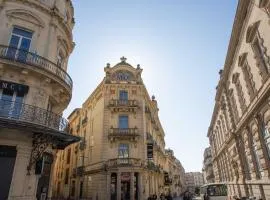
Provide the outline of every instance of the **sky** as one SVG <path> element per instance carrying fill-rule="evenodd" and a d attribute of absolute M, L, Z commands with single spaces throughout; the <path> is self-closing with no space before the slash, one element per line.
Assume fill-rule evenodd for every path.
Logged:
<path fill-rule="evenodd" d="M 102 80 L 104 76 L 104 68 L 108 62 L 112 66 L 120 62 L 120 57 L 125 56 L 128 62 L 135 67 L 139 63 L 143 69 L 142 77 L 150 95 L 155 95 L 159 108 L 159 117 L 165 133 L 166 147 L 173 150 L 176 157 L 180 160 L 186 171 L 201 171 L 203 164 L 203 151 L 209 145 L 207 134 L 214 106 L 214 98 L 219 77 L 218 73 L 224 64 L 237 5 L 237 0 L 139 0 L 134 1 L 126 0 L 74 0 L 75 18 L 76 23 L 73 33 L 76 46 L 69 60 L 68 72 L 74 81 L 73 96 L 70 104 L 64 113 L 66 117 L 76 108 L 81 106 L 82 104 Z"/>

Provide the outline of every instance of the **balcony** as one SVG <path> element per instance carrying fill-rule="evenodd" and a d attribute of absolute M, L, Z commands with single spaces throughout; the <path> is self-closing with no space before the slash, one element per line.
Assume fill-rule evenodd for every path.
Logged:
<path fill-rule="evenodd" d="M 137 140 L 139 136 L 138 132 L 138 128 L 134 127 L 136 128 L 124 128 L 126 129 L 118 128 L 110 128 L 109 132 L 108 137 L 111 142 L 114 142 L 116 140 L 128 140 L 133 142 L 137 142 Z"/>
<path fill-rule="evenodd" d="M 43 135 L 51 136 L 51 140 L 50 143 L 52 143 L 54 147 L 59 149 L 63 149 L 70 144 L 76 142 L 80 140 L 80 138 L 74 136 L 69 133 L 69 124 L 67 120 L 63 118 L 59 115 L 44 109 L 34 106 L 26 104 L 16 102 L 12 101 L 0 100 L 0 127 L 4 127 L 18 129 L 27 130 L 33 133 Z"/>
<path fill-rule="evenodd" d="M 0 59 L 2 59 L 10 63 L 7 64 L 19 64 L 23 67 L 34 71 L 41 72 L 49 76 L 53 79 L 54 79 L 58 82 L 62 83 L 67 90 L 71 93 L 73 85 L 71 77 L 63 69 L 47 59 L 40 56 L 34 53 L 33 53 L 12 47 L 8 46 L 0 45 Z"/>
<path fill-rule="evenodd" d="M 108 160 L 107 165 L 108 168 L 127 167 L 139 167 L 143 166 L 143 165 L 140 159 L 134 158 L 115 158 L 117 159 L 112 159 Z"/>
<path fill-rule="evenodd" d="M 136 113 L 139 107 L 137 101 L 135 100 L 123 100 L 117 99 L 113 99 L 109 101 L 109 103 L 108 107 L 111 111 L 112 113 L 117 112 L 127 112 Z"/>
<path fill-rule="evenodd" d="M 171 185 L 172 185 L 172 181 L 173 183 L 172 178 L 170 178 L 168 173 L 166 171 L 164 174 L 164 185 L 168 185 L 166 186 Z"/>
<path fill-rule="evenodd" d="M 162 170 L 161 166 L 160 165 L 156 165 L 152 160 L 148 160 L 147 165 L 147 169 L 153 171 L 157 172 L 161 172 Z"/>

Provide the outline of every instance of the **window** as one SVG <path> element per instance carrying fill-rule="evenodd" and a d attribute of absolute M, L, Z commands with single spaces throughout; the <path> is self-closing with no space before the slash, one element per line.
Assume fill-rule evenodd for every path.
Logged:
<path fill-rule="evenodd" d="M 256 141 L 253 139 L 252 146 L 253 153 L 254 153 L 256 167 L 255 165 L 256 169 L 257 167 L 259 177 L 261 177 L 261 173 L 262 169 L 260 162 L 260 159 L 258 153 Z"/>
<path fill-rule="evenodd" d="M 67 164 L 70 164 L 71 150 L 72 149 L 68 149 L 67 158 Z"/>
<path fill-rule="evenodd" d="M 19 117 L 21 113 L 22 105 L 24 97 L 24 92 L 22 91 L 17 90 L 13 90 L 9 88 L 2 88 L 4 89 L 0 89 L 0 115 L 6 117 L 18 118 Z"/>
<path fill-rule="evenodd" d="M 69 174 L 69 168 L 66 169 L 65 178 L 65 184 L 68 184 Z"/>
<path fill-rule="evenodd" d="M 22 61 L 26 61 L 32 38 L 33 33 L 16 27 L 14 27 L 9 44 L 9 47 L 7 52 L 7 56 L 12 59 L 16 59 Z"/>
<path fill-rule="evenodd" d="M 120 100 L 128 100 L 128 92 L 124 90 L 120 90 L 119 97 Z"/>
<path fill-rule="evenodd" d="M 270 138 L 269 127 L 266 125 L 265 124 L 263 131 L 263 136 L 267 151 L 268 155 L 269 159 L 270 157 Z"/>
<path fill-rule="evenodd" d="M 268 66 L 264 57 L 264 53 L 265 55 L 262 45 L 260 43 L 258 36 L 257 36 L 252 45 L 254 53 L 255 54 L 257 59 L 261 62 L 260 63 L 266 72 L 268 72 Z"/>
<path fill-rule="evenodd" d="M 118 154 L 118 158 L 129 158 L 129 145 L 127 144 L 121 144 L 119 145 Z"/>
<path fill-rule="evenodd" d="M 119 128 L 122 129 L 128 129 L 128 116 L 119 116 Z"/>

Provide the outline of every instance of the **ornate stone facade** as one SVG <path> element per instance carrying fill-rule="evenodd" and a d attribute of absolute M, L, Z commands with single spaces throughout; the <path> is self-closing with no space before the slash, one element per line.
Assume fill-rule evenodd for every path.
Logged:
<path fill-rule="evenodd" d="M 270 116 L 269 95 L 270 89 L 269 68 L 270 28 L 269 24 L 270 20 L 269 16 L 270 0 L 239 0 L 231 37 L 224 67 L 218 85 L 216 94 L 214 111 L 208 133 L 213 159 L 213 165 L 215 182 L 227 182 L 230 196 L 249 197 L 253 196 L 259 199 L 270 199 L 270 188 L 269 184 L 270 180 L 270 132 L 269 134 Z M 220 128 L 220 119 L 225 119 L 224 128 Z"/>
<path fill-rule="evenodd" d="M 211 148 L 210 147 L 206 148 L 204 152 L 203 168 L 202 172 L 203 170 L 204 183 L 212 183 L 216 182 L 214 181 L 214 177 L 213 164 L 212 157 Z"/>
<path fill-rule="evenodd" d="M 72 81 L 67 72 L 67 63 L 74 46 L 72 35 L 72 31 L 74 23 L 73 16 L 73 8 L 71 0 L 0 0 L 0 158 L 1 162 L 0 199 L 19 200 L 49 199 L 51 196 L 51 183 L 50 174 L 53 168 L 56 149 L 63 149 L 68 145 L 79 140 L 79 138 L 68 134 L 68 121 L 62 118 L 62 112 L 67 106 L 71 98 L 72 90 Z"/>
<path fill-rule="evenodd" d="M 55 197 L 70 198 L 82 198 L 108 200 L 119 200 L 124 198 L 133 200 L 138 199 L 142 200 L 147 198 L 150 194 L 171 193 L 178 196 L 184 189 L 184 169 L 181 164 L 175 157 L 172 150 L 165 149 L 164 132 L 158 117 L 158 106 L 155 97 L 150 97 L 143 83 L 141 76 L 142 70 L 139 65 L 135 68 L 126 62 L 126 58 L 122 57 L 120 63 L 111 68 L 109 63 L 104 70 L 106 75 L 103 80 L 80 108 L 74 110 L 69 117 L 70 122 L 73 134 L 84 138 L 80 144 L 75 144 L 64 151 L 59 152 L 57 161 L 54 181 L 55 189 L 53 193 Z"/>

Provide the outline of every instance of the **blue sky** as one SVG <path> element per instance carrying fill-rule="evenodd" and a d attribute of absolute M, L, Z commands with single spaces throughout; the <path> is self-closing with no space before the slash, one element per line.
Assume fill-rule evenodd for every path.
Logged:
<path fill-rule="evenodd" d="M 233 22 L 237 4 L 237 0 L 201 0 L 197 1 L 185 0 L 139 0 L 135 1 L 119 0 L 74 0 L 75 16 L 76 24 L 74 30 L 74 39 L 76 46 L 74 51 L 70 58 L 68 71 L 72 78 L 74 83 L 73 97 L 68 109 L 64 112 L 66 117 L 75 107 L 81 107 L 82 104 L 104 77 L 104 69 L 106 63 L 117 64 L 122 56 L 127 57 L 127 61 L 134 66 L 140 64 L 143 69 L 142 77 L 150 95 L 155 94 L 160 109 L 159 116 L 165 132 L 166 146 L 174 150 L 175 155 L 182 163 L 186 171 L 198 171 L 202 170 L 203 151 L 209 144 L 206 136 L 214 105 L 215 88 L 219 77 L 218 72 L 224 64 Z"/>

